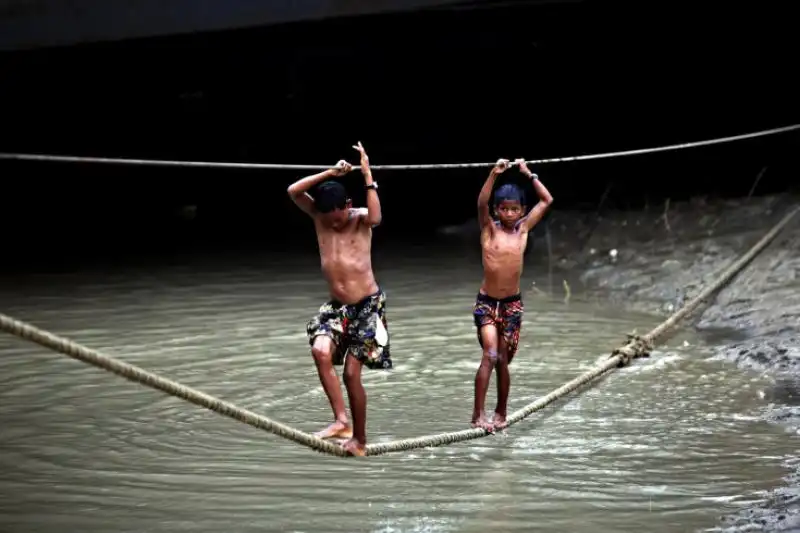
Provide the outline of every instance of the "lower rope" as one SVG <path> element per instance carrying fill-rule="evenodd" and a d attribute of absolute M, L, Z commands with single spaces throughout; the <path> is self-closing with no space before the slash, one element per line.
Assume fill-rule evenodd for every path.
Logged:
<path fill-rule="evenodd" d="M 123 362 L 0 313 L 0 329 L 14 335 L 142 384 L 187 401 L 323 453 L 338 456 L 348 456 L 343 447 L 267 418 L 197 390 Z M 514 412 L 507 419 L 507 426 L 512 426 L 582 386 L 614 369 L 629 364 L 633 359 L 649 355 L 655 342 L 680 321 L 691 313 L 706 299 L 725 285 L 769 244 L 800 209 L 795 207 L 747 252 L 733 263 L 710 285 L 683 307 L 658 326 L 644 336 L 631 335 L 628 342 L 616 350 L 603 362 L 537 400 Z M 480 438 L 492 434 L 481 428 L 476 428 L 381 443 L 369 444 L 366 450 L 367 455 L 377 455 L 420 448 L 435 447 Z"/>
<path fill-rule="evenodd" d="M 234 405 L 192 388 L 154 374 L 135 366 L 118 360 L 64 338 L 55 335 L 0 313 L 0 329 L 24 339 L 31 341 L 84 362 L 114 373 L 125 378 L 164 392 L 257 428 L 265 430 L 318 451 L 339 456 L 348 455 L 342 447 Z"/>

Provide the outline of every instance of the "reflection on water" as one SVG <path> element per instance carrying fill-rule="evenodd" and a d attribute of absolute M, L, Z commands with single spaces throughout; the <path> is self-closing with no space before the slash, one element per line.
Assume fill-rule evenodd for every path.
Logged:
<path fill-rule="evenodd" d="M 797 447 L 781 430 L 757 421 L 764 379 L 706 360 L 710 350 L 686 329 L 653 355 L 536 415 L 501 435 L 446 447 L 357 460 L 328 457 L 5 334 L 0 339 L 0 464 L 3 470 L 0 527 L 4 531 L 164 532 L 275 531 L 333 532 L 553 531 L 688 531 L 715 526 L 718 515 L 758 498 L 761 490 L 780 483 L 782 459 Z M 101 274 L 46 277 L 1 288 L 2 311 L 181 382 L 310 432 L 328 422 L 329 410 L 308 351 L 304 325 L 325 296 L 314 259 L 304 257 L 275 266 L 199 265 Z M 480 353 L 469 314 L 481 272 L 457 259 L 424 262 L 406 257 L 379 267 L 389 299 L 388 309 L 396 368 L 393 373 L 365 372 L 369 403 L 369 434 L 374 442 L 465 428 L 471 411 L 473 379 Z M 649 316 L 622 314 L 593 302 L 551 302 L 528 294 L 521 349 L 512 369 L 512 410 L 557 387 L 591 366 L 635 328 L 644 332 L 659 321 Z M 528 281 L 547 277 L 530 271 Z"/>

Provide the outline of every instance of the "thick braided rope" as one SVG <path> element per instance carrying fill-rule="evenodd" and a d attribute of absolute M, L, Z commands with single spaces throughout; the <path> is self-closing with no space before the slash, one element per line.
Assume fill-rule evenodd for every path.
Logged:
<path fill-rule="evenodd" d="M 800 207 L 795 207 L 783 218 L 749 250 L 736 261 L 729 266 L 719 277 L 717 281 L 703 290 L 691 301 L 646 335 L 645 340 L 652 342 L 673 327 L 703 301 L 729 281 L 764 249 L 790 221 L 800 210 Z"/>
<path fill-rule="evenodd" d="M 169 394 L 257 428 L 265 430 L 318 451 L 334 455 L 343 456 L 347 455 L 342 447 L 234 405 L 225 401 L 103 354 L 62 337 L 57 336 L 12 318 L 4 314 L 0 314 L 0 329 L 19 337 L 36 343 L 84 362 L 114 373 L 125 378 Z"/>
<path fill-rule="evenodd" d="M 511 414 L 507 419 L 507 426 L 520 422 L 532 414 L 541 410 L 585 384 L 614 369 L 629 363 L 632 359 L 646 355 L 652 350 L 653 343 L 693 311 L 707 298 L 726 284 L 767 246 L 800 209 L 796 206 L 749 250 L 722 272 L 716 280 L 693 299 L 662 323 L 644 336 L 631 336 L 628 343 L 612 352 L 611 356 L 603 362 L 533 402 Z M 490 433 L 483 429 L 472 429 L 383 443 L 371 444 L 367 446 L 367 455 L 376 455 L 425 447 L 432 447 L 484 437 Z"/>
<path fill-rule="evenodd" d="M 292 170 L 326 170 L 331 165 L 286 164 L 219 162 L 112 158 L 70 156 L 18 153 L 0 153 L 0 159 L 11 160 L 49 162 L 115 164 L 141 166 L 165 166 L 215 168 Z M 800 124 L 742 134 L 706 140 L 655 147 L 622 151 L 533 160 L 526 161 L 533 165 L 611 158 L 685 149 L 731 142 L 784 133 L 800 129 Z M 493 166 L 495 162 L 486 163 L 461 163 L 394 165 L 369 165 L 374 170 L 429 170 L 475 168 L 484 168 Z M 353 169 L 360 169 L 358 165 Z"/>
<path fill-rule="evenodd" d="M 0 313 L 0 329 L 9 333 L 119 375 L 125 378 L 162 391 L 208 409 L 324 453 L 339 456 L 347 455 L 342 447 L 267 418 L 204 393 L 110 357 Z M 732 264 L 709 286 L 690 302 L 645 336 L 631 336 L 628 343 L 612 352 L 611 356 L 598 365 L 537 400 L 510 415 L 507 420 L 509 426 L 519 422 L 575 390 L 579 387 L 616 368 L 627 364 L 633 359 L 648 354 L 655 341 L 695 309 L 702 301 L 726 284 L 767 246 L 800 209 L 796 206 L 746 253 Z M 368 445 L 366 455 L 376 455 L 419 448 L 433 447 L 480 438 L 490 434 L 485 430 L 478 428 Z"/>

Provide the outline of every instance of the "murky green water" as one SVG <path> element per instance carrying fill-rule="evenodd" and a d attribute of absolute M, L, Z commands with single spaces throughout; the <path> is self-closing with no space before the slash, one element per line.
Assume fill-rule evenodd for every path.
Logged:
<path fill-rule="evenodd" d="M 756 421 L 766 380 L 705 359 L 711 352 L 686 328 L 652 357 L 614 373 L 597 385 L 528 419 L 503 435 L 440 448 L 356 460 L 327 457 L 8 335 L 0 335 L 0 530 L 7 532 L 195 532 L 246 531 L 349 532 L 541 531 L 546 532 L 691 531 L 715 526 L 718 515 L 760 497 L 759 491 L 780 483 L 782 459 L 797 447 L 781 429 Z M 43 277 L 20 283 L 6 280 L 0 292 L 2 311 L 120 358 L 310 432 L 329 422 L 330 410 L 320 389 L 303 327 L 326 295 L 313 257 L 295 257 L 270 264 L 251 258 L 248 266 L 228 260 L 206 265 Z M 464 266 L 465 259 L 412 259 L 379 260 L 380 279 L 386 291 L 396 370 L 392 374 L 366 372 L 370 436 L 374 442 L 465 428 L 470 417 L 474 374 L 480 355 L 469 313 L 480 278 L 479 265 Z M 569 305 L 528 294 L 521 350 L 512 367 L 512 410 L 579 375 L 636 328 L 642 333 L 660 321 L 652 317 L 620 313 L 602 304 L 581 301 L 576 293 Z M 529 271 L 528 282 L 546 283 L 546 276 Z"/>

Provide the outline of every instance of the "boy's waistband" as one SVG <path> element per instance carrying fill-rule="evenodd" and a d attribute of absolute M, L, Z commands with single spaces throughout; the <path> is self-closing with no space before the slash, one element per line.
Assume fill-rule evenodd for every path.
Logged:
<path fill-rule="evenodd" d="M 330 304 L 337 308 L 347 306 L 359 309 L 365 305 L 373 299 L 380 297 L 383 292 L 382 288 L 379 286 L 377 291 L 365 297 L 361 300 L 355 303 L 351 304 L 345 304 L 335 299 L 330 300 Z"/>
<path fill-rule="evenodd" d="M 494 304 L 499 303 L 503 304 L 521 301 L 521 292 L 514 295 L 502 298 L 495 298 L 483 293 L 479 292 L 477 296 L 477 300 L 485 303 Z"/>

